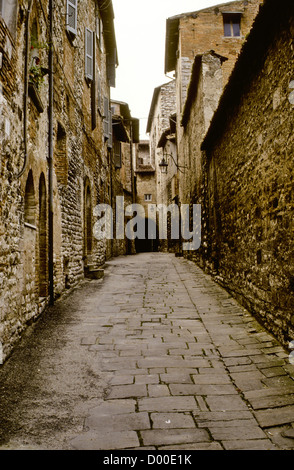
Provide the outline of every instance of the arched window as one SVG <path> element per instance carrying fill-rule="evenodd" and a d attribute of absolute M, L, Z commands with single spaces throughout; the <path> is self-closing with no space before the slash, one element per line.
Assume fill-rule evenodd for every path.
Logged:
<path fill-rule="evenodd" d="M 89 179 L 85 181 L 84 192 L 84 253 L 86 257 L 92 254 L 92 210 L 91 191 Z"/>
<path fill-rule="evenodd" d="M 46 297 L 48 294 L 48 271 L 47 248 L 47 207 L 46 186 L 44 174 L 42 173 L 40 178 L 39 187 L 39 297 Z"/>
<path fill-rule="evenodd" d="M 35 195 L 33 177 L 32 171 L 30 170 L 27 180 L 25 189 L 24 210 L 24 222 L 30 225 L 35 226 L 35 211 L 36 207 L 35 200 Z"/>

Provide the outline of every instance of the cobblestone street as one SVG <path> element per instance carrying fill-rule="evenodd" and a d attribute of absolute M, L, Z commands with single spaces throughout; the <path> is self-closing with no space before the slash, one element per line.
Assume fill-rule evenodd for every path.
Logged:
<path fill-rule="evenodd" d="M 289 364 L 288 353 L 225 291 L 191 262 L 170 254 L 156 253 L 146 253 L 138 255 L 117 258 L 107 264 L 104 279 L 88 281 L 54 305 L 41 320 L 32 326 L 11 357 L 0 369 L 1 429 L 1 449 L 67 449 L 114 450 L 118 449 L 191 450 L 258 450 L 294 449 L 294 439 L 286 437 L 294 422 L 294 367 Z"/>

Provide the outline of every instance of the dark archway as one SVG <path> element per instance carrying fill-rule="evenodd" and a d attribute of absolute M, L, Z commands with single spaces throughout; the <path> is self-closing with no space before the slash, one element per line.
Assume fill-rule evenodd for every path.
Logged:
<path fill-rule="evenodd" d="M 156 223 L 151 219 L 147 218 L 145 218 L 145 238 L 143 239 L 136 238 L 135 241 L 135 245 L 136 251 L 137 253 L 148 252 L 154 252 L 158 251 L 158 231 Z M 156 238 L 152 237 L 153 238 L 149 237 L 149 233 L 156 235 Z"/>

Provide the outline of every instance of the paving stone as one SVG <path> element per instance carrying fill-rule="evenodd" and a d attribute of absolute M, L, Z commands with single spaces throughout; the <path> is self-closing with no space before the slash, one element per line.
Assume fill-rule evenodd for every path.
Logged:
<path fill-rule="evenodd" d="M 258 422 L 262 428 L 270 427 L 273 426 L 277 426 L 294 422 L 294 405 L 292 406 L 286 406 L 279 408 L 277 408 L 266 410 L 255 411 L 254 414 Z"/>
<path fill-rule="evenodd" d="M 249 400 L 250 404 L 254 410 L 266 409 L 273 408 L 277 408 L 283 406 L 290 405 L 294 405 L 294 394 L 293 394 L 288 395 L 263 397 L 252 399 Z"/>
<path fill-rule="evenodd" d="M 262 429 L 256 425 L 247 425 L 245 420 L 244 423 L 239 426 L 235 425 L 235 426 L 223 426 L 218 427 L 215 425 L 209 426 L 209 431 L 214 439 L 219 441 L 236 440 L 261 439 L 263 439 L 267 437 Z"/>
<path fill-rule="evenodd" d="M 142 398 L 138 400 L 138 407 L 139 411 L 155 411 L 159 412 L 186 411 L 194 411 L 198 409 L 198 407 L 194 397 L 189 396 L 185 397 L 175 396 L 169 396 L 171 397 L 149 398 Z"/>
<path fill-rule="evenodd" d="M 78 450 L 107 450 L 126 449 L 138 446 L 140 445 L 140 443 L 136 432 L 132 431 L 128 431 L 118 432 L 114 431 L 110 432 L 102 432 L 88 431 L 78 436 L 70 441 L 72 448 Z"/>
<path fill-rule="evenodd" d="M 148 396 L 151 397 L 163 397 L 170 396 L 170 393 L 168 388 L 167 385 L 159 384 L 148 384 L 147 386 Z"/>
<path fill-rule="evenodd" d="M 216 396 L 223 395 L 231 395 L 237 393 L 234 386 L 231 384 L 212 385 L 208 384 L 203 385 L 193 384 L 170 384 L 170 390 L 172 395 L 201 395 L 205 396 L 218 395 Z"/>
<path fill-rule="evenodd" d="M 134 382 L 134 376 L 132 375 L 123 375 L 117 374 L 109 381 L 110 385 L 124 385 L 133 384 Z"/>
<path fill-rule="evenodd" d="M 157 429 L 142 431 L 141 434 L 143 441 L 144 445 L 156 445 L 154 446 L 163 445 L 184 444 L 200 442 L 208 442 L 211 440 L 206 430 L 202 429 L 165 429 L 161 430 Z"/>
<path fill-rule="evenodd" d="M 271 439 L 254 439 L 252 440 L 249 439 L 245 440 L 238 440 L 222 441 L 225 450 L 277 450 L 277 447 L 269 440 Z"/>
<path fill-rule="evenodd" d="M 237 395 L 233 395 L 219 396 L 215 395 L 217 396 L 208 396 L 206 397 L 206 401 L 211 411 L 223 411 L 248 410 L 248 408 L 246 404 L 242 399 L 241 397 Z"/>
<path fill-rule="evenodd" d="M 219 450 L 223 450 L 223 448 L 220 443 L 214 442 L 202 442 L 204 443 L 191 444 L 175 445 L 175 444 L 171 446 L 160 446 L 159 445 L 158 450 L 202 450 L 210 451 Z"/>
<path fill-rule="evenodd" d="M 151 427 L 149 418 L 148 413 L 143 412 L 141 413 L 128 413 L 114 414 L 114 413 L 102 415 L 95 413 L 86 418 L 85 423 L 85 428 L 91 430 L 99 430 L 101 433 L 114 431 L 122 431 L 133 430 L 133 431 L 146 429 L 150 429 Z"/>
<path fill-rule="evenodd" d="M 159 429 L 182 428 L 195 428 L 195 423 L 191 414 L 179 413 L 151 413 L 152 429 L 160 428 Z"/>
<path fill-rule="evenodd" d="M 129 413 L 134 413 L 136 410 L 136 400 L 130 399 L 115 399 L 113 400 L 103 401 L 98 405 L 92 408 L 90 408 L 89 413 L 93 416 L 108 416 L 111 414 L 116 414 L 114 415 Z"/>
<path fill-rule="evenodd" d="M 123 398 L 136 397 L 140 397 L 147 396 L 147 389 L 145 385 L 137 384 L 134 384 L 130 385 L 112 386 L 111 389 L 106 398 L 111 400 L 112 399 Z"/>
<path fill-rule="evenodd" d="M 168 368 L 166 367 L 173 368 L 196 368 L 210 366 L 208 360 L 201 358 L 196 359 L 186 360 L 180 357 L 163 356 L 165 357 L 151 357 L 143 359 L 138 359 L 137 363 L 139 368 L 146 368 L 163 367 Z"/>
<path fill-rule="evenodd" d="M 234 411 L 219 411 L 221 412 L 213 411 L 209 411 L 193 412 L 196 421 L 198 426 L 202 427 L 206 427 L 210 424 L 215 424 L 219 423 L 219 425 L 225 425 L 226 422 L 231 423 L 233 426 L 238 420 L 239 422 L 243 421 L 252 420 L 253 418 L 251 411 L 247 410 L 247 411 L 238 410 Z"/>
<path fill-rule="evenodd" d="M 192 377 L 195 384 L 215 385 L 224 384 L 231 384 L 231 380 L 229 376 L 230 375 L 220 374 L 214 374 L 213 372 L 209 374 L 201 374 L 193 375 Z"/>
<path fill-rule="evenodd" d="M 135 379 L 135 383 L 138 384 L 158 384 L 159 382 L 159 374 L 148 374 L 144 375 L 137 375 Z"/>
<path fill-rule="evenodd" d="M 285 375 L 287 374 L 287 372 L 284 368 L 280 367 L 264 368 L 259 366 L 259 367 L 263 374 L 267 377 L 273 377 Z"/>
<path fill-rule="evenodd" d="M 185 372 L 176 372 L 174 373 L 166 373 L 160 374 L 160 380 L 165 383 L 193 383 L 192 380 L 191 375 Z"/>

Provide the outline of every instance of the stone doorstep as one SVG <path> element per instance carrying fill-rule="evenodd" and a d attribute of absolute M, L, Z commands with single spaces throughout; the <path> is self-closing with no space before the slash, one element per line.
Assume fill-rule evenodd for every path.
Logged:
<path fill-rule="evenodd" d="M 89 279 L 102 279 L 104 276 L 104 269 L 102 268 L 95 268 L 94 266 L 90 265 L 89 265 L 84 268 L 85 273 L 85 277 Z"/>

